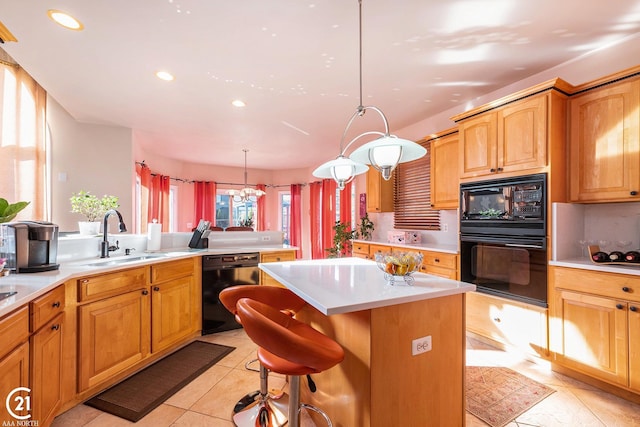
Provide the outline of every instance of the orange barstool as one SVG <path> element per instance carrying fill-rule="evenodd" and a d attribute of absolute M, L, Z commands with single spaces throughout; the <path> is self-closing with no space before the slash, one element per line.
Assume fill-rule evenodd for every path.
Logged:
<path fill-rule="evenodd" d="M 286 416 L 288 404 L 288 396 L 282 392 L 270 393 L 268 389 L 268 370 L 260 363 L 260 390 L 246 394 L 235 406 L 233 420 L 236 425 L 241 427 L 259 425 L 265 425 L 275 427 L 284 426 L 287 422 Z M 237 301 L 243 298 L 248 298 L 264 303 L 284 313 L 288 316 L 292 316 L 307 303 L 288 289 L 274 286 L 250 285 L 241 285 L 226 288 L 220 292 L 219 297 L 223 305 L 235 316 L 237 321 L 242 324 L 241 320 L 237 313 Z M 262 417 L 262 424 L 257 417 Z M 247 370 L 249 365 L 252 361 L 247 363 Z"/>
<path fill-rule="evenodd" d="M 274 372 L 290 376 L 290 388 L 288 418 L 288 426 L 299 427 L 299 412 L 302 407 L 316 412 L 323 416 L 329 426 L 332 427 L 331 419 L 321 410 L 311 405 L 300 403 L 300 377 L 324 371 L 341 362 L 344 358 L 344 350 L 337 342 L 311 327 L 264 303 L 247 298 L 242 298 L 237 303 L 237 313 L 245 331 L 252 341 L 259 346 L 257 353 L 261 365 Z"/>

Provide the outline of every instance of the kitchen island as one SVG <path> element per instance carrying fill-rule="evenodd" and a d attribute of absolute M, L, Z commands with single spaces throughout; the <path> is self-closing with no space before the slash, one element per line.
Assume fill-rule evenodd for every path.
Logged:
<path fill-rule="evenodd" d="M 261 269 L 309 303 L 297 317 L 336 340 L 345 350 L 345 360 L 330 370 L 312 376 L 318 391 L 311 392 L 305 380 L 301 383 L 302 401 L 313 404 L 326 411 L 336 426 L 362 427 L 415 426 L 463 426 L 465 422 L 464 375 L 465 365 L 465 293 L 476 289 L 474 285 L 416 272 L 414 286 L 409 286 L 401 282 L 393 286 L 388 284 L 375 262 L 358 258 L 340 258 L 260 264 Z"/>

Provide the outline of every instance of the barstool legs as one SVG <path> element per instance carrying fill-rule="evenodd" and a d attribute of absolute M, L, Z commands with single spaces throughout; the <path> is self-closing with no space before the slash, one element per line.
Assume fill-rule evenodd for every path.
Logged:
<path fill-rule="evenodd" d="M 241 427 L 280 427 L 287 424 L 287 418 L 286 414 L 289 400 L 287 394 L 281 391 L 274 395 L 270 394 L 268 388 L 268 371 L 264 366 L 260 365 L 260 390 L 247 395 L 237 403 L 234 409 L 233 421 L 236 426 Z"/>

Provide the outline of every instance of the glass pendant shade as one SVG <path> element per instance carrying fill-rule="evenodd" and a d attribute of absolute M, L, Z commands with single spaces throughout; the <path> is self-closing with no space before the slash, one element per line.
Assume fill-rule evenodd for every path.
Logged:
<path fill-rule="evenodd" d="M 389 135 L 377 139 L 365 144 L 358 148 L 350 155 L 350 159 L 356 162 L 371 164 L 376 170 L 380 171 L 385 180 L 389 180 L 393 171 L 399 163 L 409 162 L 423 157 L 428 152 L 425 148 L 415 142 Z"/>
<path fill-rule="evenodd" d="M 313 176 L 320 178 L 331 178 L 335 180 L 339 190 L 344 189 L 345 185 L 353 180 L 355 176 L 367 172 L 368 166 L 362 163 L 358 163 L 340 154 L 336 159 L 327 162 L 317 168 L 313 172 Z"/>

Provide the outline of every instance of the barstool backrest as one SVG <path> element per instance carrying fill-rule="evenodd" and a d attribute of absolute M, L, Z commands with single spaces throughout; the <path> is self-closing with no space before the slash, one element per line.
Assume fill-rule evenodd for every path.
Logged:
<path fill-rule="evenodd" d="M 221 291 L 219 295 L 220 300 L 227 310 L 236 316 L 239 322 L 241 323 L 237 315 L 237 301 L 243 298 L 249 298 L 266 304 L 278 310 L 283 311 L 291 315 L 296 313 L 307 303 L 288 289 L 274 286 L 256 285 L 239 285 L 226 288 Z"/>
<path fill-rule="evenodd" d="M 263 303 L 247 298 L 243 298 L 237 301 L 237 313 L 247 335 L 260 347 L 280 358 L 309 368 L 309 373 L 321 372 L 332 367 L 344 359 L 344 351 L 338 343 L 310 326 L 291 317 L 275 308 Z"/>

